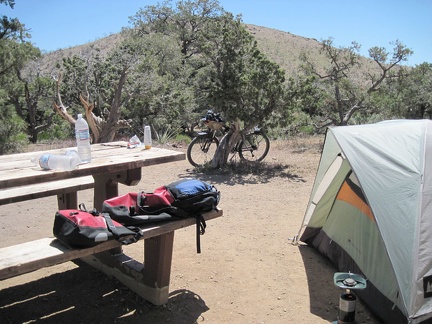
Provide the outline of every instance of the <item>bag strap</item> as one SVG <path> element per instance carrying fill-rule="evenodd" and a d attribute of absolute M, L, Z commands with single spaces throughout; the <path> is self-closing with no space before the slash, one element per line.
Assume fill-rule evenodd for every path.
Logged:
<path fill-rule="evenodd" d="M 115 239 L 126 245 L 137 242 L 143 235 L 143 232 L 137 227 L 126 227 L 136 233 L 131 237 L 125 238 L 121 238 L 118 231 L 111 218 L 108 213 L 99 213 L 95 208 L 91 211 L 87 210 L 84 203 L 79 204 L 79 209 L 90 213 L 94 216 L 101 216 L 105 219 L 107 226 L 108 230 L 114 235 Z M 200 236 L 205 234 L 206 224 L 204 217 L 201 213 L 196 216 L 196 241 L 197 253 L 201 253 Z M 138 199 L 142 199 L 138 193 Z"/>
<path fill-rule="evenodd" d="M 143 205 L 143 199 L 144 201 L 145 199 L 144 193 L 146 192 L 144 191 L 139 191 L 137 194 L 137 201 L 136 206 L 137 204 L 138 208 Z M 144 200 L 143 197 L 143 195 L 144 196 Z"/>
<path fill-rule="evenodd" d="M 95 216 L 99 216 L 100 213 L 95 209 L 89 210 L 91 211 L 87 210 L 87 209 L 84 203 L 80 203 L 79 206 L 79 210 L 90 213 L 91 215 Z"/>
<path fill-rule="evenodd" d="M 79 204 L 79 210 L 87 212 L 94 216 L 99 216 L 103 217 L 107 225 L 107 229 L 112 233 L 115 239 L 119 241 L 123 244 L 126 245 L 137 242 L 143 235 L 143 233 L 140 228 L 136 227 L 125 227 L 135 233 L 134 234 L 134 235 L 126 237 L 121 237 L 119 231 L 113 222 L 112 219 L 108 213 L 100 213 L 95 209 L 88 211 L 84 203 L 80 203 L 82 204 Z"/>
<path fill-rule="evenodd" d="M 197 253 L 201 253 L 200 236 L 200 235 L 204 235 L 206 226 L 206 223 L 204 218 L 202 214 L 198 214 L 196 217 L 196 239 Z"/>
<path fill-rule="evenodd" d="M 115 239 L 119 241 L 123 244 L 126 245 L 137 242 L 143 235 L 143 232 L 137 227 L 125 227 L 130 230 L 135 233 L 134 234 L 133 236 L 121 237 L 117 228 L 114 224 L 109 214 L 105 213 L 101 213 L 100 215 L 105 219 L 107 226 L 108 230 L 114 235 Z"/>
<path fill-rule="evenodd" d="M 106 213 L 102 213 L 101 216 L 105 219 L 107 226 L 108 230 L 113 234 L 116 239 L 120 238 L 119 232 L 118 231 L 116 227 L 112 221 L 111 217 Z"/>

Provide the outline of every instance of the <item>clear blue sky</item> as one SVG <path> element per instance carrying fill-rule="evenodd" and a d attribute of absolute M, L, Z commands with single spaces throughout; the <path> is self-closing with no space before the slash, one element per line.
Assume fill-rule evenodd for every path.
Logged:
<path fill-rule="evenodd" d="M 373 46 L 381 46 L 391 50 L 390 42 L 399 40 L 414 52 L 407 64 L 412 66 L 425 62 L 432 63 L 432 0 L 284 0 L 220 0 L 219 2 L 224 9 L 236 15 L 242 14 L 244 23 L 282 30 L 297 35 L 321 40 L 332 37 L 336 46 L 349 46 L 353 40 L 362 46 L 361 54 L 367 56 L 367 50 Z M 46 52 L 82 44 L 119 32 L 121 28 L 129 26 L 129 17 L 147 5 L 154 5 L 162 1 L 150 0 L 17 0 L 13 11 L 7 5 L 0 5 L 0 14 L 18 18 L 31 31 L 33 44 Z"/>

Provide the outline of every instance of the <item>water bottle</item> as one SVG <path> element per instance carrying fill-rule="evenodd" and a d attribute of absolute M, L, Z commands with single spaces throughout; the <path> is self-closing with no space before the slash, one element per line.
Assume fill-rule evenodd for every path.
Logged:
<path fill-rule="evenodd" d="M 87 163 L 91 162 L 91 156 L 90 137 L 89 128 L 87 122 L 82 118 L 82 114 L 78 114 L 78 118 L 75 124 L 75 130 L 77 145 L 78 153 L 81 163 Z"/>
<path fill-rule="evenodd" d="M 63 170 L 70 171 L 76 169 L 80 161 L 76 156 L 66 155 L 58 155 L 47 153 L 38 156 L 31 159 L 31 160 L 35 165 L 39 164 L 42 169 L 51 170 Z"/>
<path fill-rule="evenodd" d="M 81 164 L 81 162 L 77 149 L 73 149 L 75 148 L 71 149 L 67 149 L 65 153 L 64 154 L 64 155 L 75 158 L 76 160 L 77 158 L 78 164 Z"/>

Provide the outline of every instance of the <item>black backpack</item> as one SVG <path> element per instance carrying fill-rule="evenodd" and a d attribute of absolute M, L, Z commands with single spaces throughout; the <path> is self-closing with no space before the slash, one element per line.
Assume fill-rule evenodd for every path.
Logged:
<path fill-rule="evenodd" d="M 186 178 L 158 188 L 152 193 L 141 192 L 138 198 L 138 203 L 140 212 L 153 214 L 161 212 L 165 212 L 178 217 L 186 217 L 195 216 L 207 211 L 214 210 L 218 204 L 220 199 L 220 193 L 215 186 L 201 180 L 190 178 Z"/>
<path fill-rule="evenodd" d="M 112 218 L 118 222 L 126 226 L 133 225 L 143 225 L 148 223 L 179 219 L 177 218 L 195 217 L 197 222 L 197 252 L 200 253 L 200 245 L 199 236 L 205 233 L 206 224 L 204 219 L 202 213 L 216 209 L 220 199 L 220 193 L 215 186 L 203 181 L 192 178 L 186 178 L 160 187 L 156 189 L 151 193 L 141 192 L 135 193 L 131 193 L 105 200 L 102 206 L 102 212 L 109 213 Z"/>

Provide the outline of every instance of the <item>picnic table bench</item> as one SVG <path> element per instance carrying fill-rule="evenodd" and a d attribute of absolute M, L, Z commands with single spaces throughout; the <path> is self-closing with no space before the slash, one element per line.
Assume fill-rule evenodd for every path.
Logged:
<path fill-rule="evenodd" d="M 2 280 L 79 258 L 105 273 L 116 278 L 140 296 L 156 305 L 165 304 L 168 300 L 174 236 L 174 231 L 197 223 L 194 217 L 142 227 L 144 244 L 144 263 L 139 262 L 131 258 L 122 252 L 121 243 L 115 240 L 107 241 L 93 247 L 81 249 L 71 249 L 53 237 L 44 238 L 0 249 L 0 280 Z M 203 215 L 206 221 L 222 216 L 222 210 L 208 212 Z"/>
<path fill-rule="evenodd" d="M 135 149 L 129 150 L 125 141 L 92 145 L 92 163 L 80 165 L 76 170 L 68 171 L 40 170 L 30 162 L 31 157 L 38 153 L 26 153 L 0 156 L 0 205 L 49 196 L 57 195 L 59 209 L 73 209 L 77 207 L 77 191 L 94 188 L 94 208 L 100 211 L 104 200 L 118 195 L 118 184 L 121 183 L 129 186 L 138 184 L 141 179 L 141 168 L 150 165 L 185 160 L 185 153 L 170 150 L 155 148 L 148 150 Z M 6 279 L 53 265 L 77 259 L 81 259 L 110 276 L 114 276 L 127 287 L 145 299 L 156 305 L 164 304 L 168 301 L 169 285 L 174 237 L 174 231 L 197 223 L 195 218 L 188 218 L 143 227 L 144 263 L 135 260 L 123 253 L 121 242 L 115 241 L 108 241 L 91 248 L 81 249 L 71 249 L 52 237 L 43 238 L 29 242 L 0 248 L 0 280 Z M 209 220 L 222 216 L 222 209 L 204 214 L 204 219 Z M 47 152 L 60 154 L 66 149 L 56 149 Z M 53 209 L 50 213 L 54 215 Z"/>
<path fill-rule="evenodd" d="M 84 176 L 84 177 L 60 180 L 53 181 L 34 184 L 30 186 L 24 185 L 1 190 L 0 191 L 0 205 L 10 204 L 28 200 L 57 195 L 58 209 L 76 209 L 78 206 L 78 191 L 94 188 L 94 180 L 92 176 Z"/>

